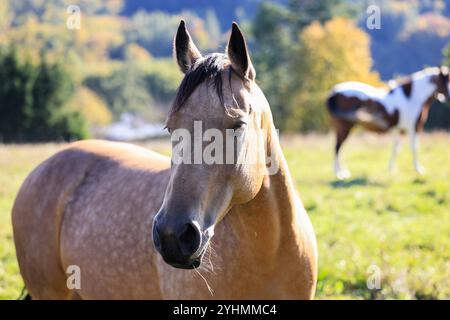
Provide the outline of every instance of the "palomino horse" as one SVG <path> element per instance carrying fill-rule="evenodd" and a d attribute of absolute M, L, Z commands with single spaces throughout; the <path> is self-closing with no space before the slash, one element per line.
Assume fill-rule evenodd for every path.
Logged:
<path fill-rule="evenodd" d="M 202 56 L 192 41 L 182 20 L 178 29 L 174 44 L 175 58 L 185 75 L 166 124 L 173 137 L 176 131 L 194 133 L 195 122 L 201 121 L 204 128 L 215 128 L 225 136 L 231 128 L 236 133 L 236 143 L 240 143 L 239 162 L 220 164 L 192 163 L 175 161 L 174 156 L 178 144 L 173 144 L 172 164 L 170 159 L 139 147 L 121 143 L 94 141 L 76 142 L 47 160 L 32 172 L 21 187 L 13 209 L 14 238 L 20 270 L 30 295 L 36 299 L 162 299 L 253 299 L 266 298 L 311 299 L 314 295 L 317 277 L 317 255 L 315 235 L 309 219 L 297 195 L 274 127 L 268 102 L 255 82 L 255 75 L 244 38 L 237 25 L 233 24 L 226 53 Z M 269 173 L 267 159 L 269 149 L 271 162 L 277 163 L 278 169 Z M 73 281 L 76 271 L 80 278 L 79 286 Z M 185 153 L 196 155 L 193 148 Z"/>
<path fill-rule="evenodd" d="M 419 174 L 423 174 L 424 170 L 419 163 L 417 157 L 417 134 L 422 128 L 427 118 L 430 105 L 436 97 L 442 102 L 449 98 L 449 69 L 444 67 L 427 68 L 399 81 L 395 82 L 390 91 L 358 82 L 346 82 L 335 85 L 328 99 L 327 104 L 336 132 L 337 137 L 336 141 L 334 169 L 338 179 L 344 179 L 350 176 L 349 171 L 341 166 L 339 152 L 342 145 L 355 125 L 360 125 L 368 130 L 383 133 L 395 128 L 395 141 L 391 158 L 389 164 L 389 169 L 392 170 L 399 150 L 400 142 L 400 133 L 407 132 L 410 138 L 414 167 Z"/>

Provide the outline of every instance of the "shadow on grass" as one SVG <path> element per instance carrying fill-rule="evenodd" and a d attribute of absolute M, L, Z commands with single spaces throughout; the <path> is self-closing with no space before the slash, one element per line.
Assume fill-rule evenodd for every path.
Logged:
<path fill-rule="evenodd" d="M 414 184 L 422 185 L 426 183 L 426 179 L 422 177 L 418 177 L 416 178 L 411 182 Z"/>
<path fill-rule="evenodd" d="M 381 183 L 368 180 L 367 177 L 355 177 L 355 178 L 344 180 L 335 180 L 331 182 L 330 181 L 330 186 L 334 188 L 348 188 L 360 186 L 370 186 L 381 187 L 385 186 Z"/>

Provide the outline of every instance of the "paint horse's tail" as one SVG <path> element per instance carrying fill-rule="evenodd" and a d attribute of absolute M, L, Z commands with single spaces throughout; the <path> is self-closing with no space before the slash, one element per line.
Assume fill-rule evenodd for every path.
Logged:
<path fill-rule="evenodd" d="M 354 108 L 345 110 L 341 110 L 338 103 L 337 99 L 336 94 L 332 93 L 328 98 L 326 103 L 329 111 L 331 115 L 335 118 L 349 122 L 353 124 L 359 124 L 370 129 L 373 127 L 379 130 L 387 130 L 389 127 L 389 125 L 382 116 L 377 113 L 370 112 L 362 105 L 355 106 Z"/>
<path fill-rule="evenodd" d="M 338 108 L 336 95 L 333 92 L 328 98 L 326 104 L 330 113 L 334 114 L 337 110 Z"/>

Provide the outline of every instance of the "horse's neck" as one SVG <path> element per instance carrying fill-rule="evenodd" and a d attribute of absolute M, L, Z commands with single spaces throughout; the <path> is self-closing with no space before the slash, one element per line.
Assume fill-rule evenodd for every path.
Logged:
<path fill-rule="evenodd" d="M 228 223 L 230 229 L 235 229 L 231 233 L 239 235 L 239 239 L 235 239 L 235 250 L 242 250 L 244 255 L 258 261 L 264 260 L 265 266 L 270 268 L 276 264 L 280 251 L 285 251 L 282 245 L 296 243 L 289 238 L 296 238 L 298 230 L 295 225 L 298 201 L 285 159 L 278 141 L 278 137 L 272 136 L 271 140 L 272 160 L 277 162 L 278 170 L 273 174 L 265 176 L 260 190 L 254 199 L 247 203 L 237 207 L 229 218 Z"/>
<path fill-rule="evenodd" d="M 423 107 L 428 100 L 433 96 L 436 90 L 436 86 L 430 79 L 431 75 L 427 75 L 413 80 L 412 88 L 411 101 L 421 107 Z"/>
<path fill-rule="evenodd" d="M 272 150 L 272 161 L 277 161 L 278 169 L 273 175 L 266 175 L 259 191 L 254 199 L 245 204 L 233 207 L 218 226 L 217 234 L 213 246 L 220 255 L 215 259 L 217 265 L 227 266 L 221 276 L 226 281 L 233 284 L 239 294 L 256 297 L 272 298 L 276 297 L 297 298 L 303 299 L 311 297 L 312 291 L 310 283 L 315 282 L 315 243 L 314 236 L 309 220 L 303 212 L 298 212 L 303 208 L 298 208 L 299 204 L 285 159 L 275 133 L 268 139 L 271 145 L 268 149 Z"/>

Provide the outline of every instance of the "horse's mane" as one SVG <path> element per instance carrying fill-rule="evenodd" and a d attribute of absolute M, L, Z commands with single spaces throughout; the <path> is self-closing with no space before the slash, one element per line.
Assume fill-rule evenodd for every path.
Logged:
<path fill-rule="evenodd" d="M 405 76 L 389 81 L 390 91 L 389 93 L 393 93 L 397 88 L 402 88 L 403 91 L 406 97 L 408 97 L 411 95 L 413 79 L 411 75 L 407 75 L 409 76 Z"/>
<path fill-rule="evenodd" d="M 217 93 L 222 104 L 223 104 L 222 78 L 221 73 L 229 64 L 229 60 L 225 54 L 213 53 L 202 58 L 197 61 L 186 74 L 180 85 L 169 115 L 181 109 L 187 100 L 196 88 L 199 85 L 205 81 L 213 85 Z"/>

